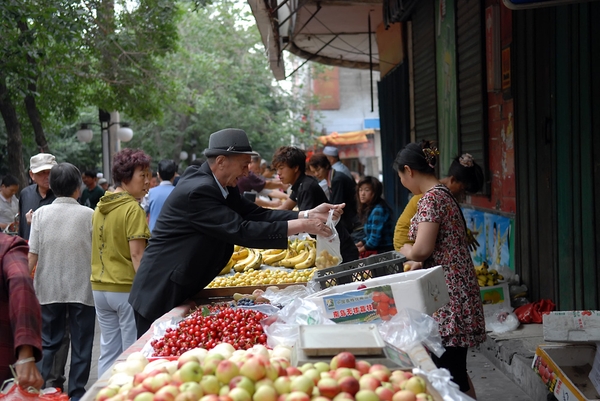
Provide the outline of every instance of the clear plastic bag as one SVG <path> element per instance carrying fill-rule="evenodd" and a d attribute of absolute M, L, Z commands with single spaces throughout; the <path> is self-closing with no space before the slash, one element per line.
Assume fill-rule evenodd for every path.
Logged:
<path fill-rule="evenodd" d="M 437 391 L 444 401 L 473 401 L 475 400 L 462 392 L 460 390 L 458 385 L 451 381 L 452 376 L 448 370 L 441 368 L 426 372 L 415 368 L 413 370 L 413 374 L 425 377 L 436 391 Z"/>
<path fill-rule="evenodd" d="M 297 298 L 291 302 L 277 313 L 261 321 L 262 326 L 264 331 L 267 335 L 267 345 L 271 347 L 278 345 L 282 345 L 293 346 L 296 342 L 299 334 L 298 327 L 302 325 L 335 324 L 333 321 L 329 320 L 317 305 L 301 298 Z"/>
<path fill-rule="evenodd" d="M 317 235 L 317 244 L 316 248 L 317 252 L 316 263 L 316 268 L 321 269 L 339 265 L 343 260 L 340 249 L 340 239 L 335 226 L 336 223 L 333 220 L 333 209 L 330 210 L 326 224 L 332 231 L 332 235 L 328 237 Z"/>
<path fill-rule="evenodd" d="M 489 331 L 500 334 L 515 330 L 519 327 L 520 323 L 516 315 L 511 308 L 502 308 L 497 311 L 490 317 L 486 319 L 486 329 Z"/>
<path fill-rule="evenodd" d="M 268 287 L 262 296 L 268 300 L 273 305 L 281 305 L 285 307 L 295 299 L 300 298 L 304 298 L 314 292 L 312 289 L 302 285 L 292 285 L 280 290 L 276 290 L 270 287 Z"/>
<path fill-rule="evenodd" d="M 379 325 L 379 331 L 383 339 L 393 345 L 399 348 L 407 351 L 417 345 L 423 344 L 433 353 L 439 357 L 445 352 L 437 323 L 432 317 L 410 308 L 399 309 L 397 314 L 392 317 L 392 319 Z"/>

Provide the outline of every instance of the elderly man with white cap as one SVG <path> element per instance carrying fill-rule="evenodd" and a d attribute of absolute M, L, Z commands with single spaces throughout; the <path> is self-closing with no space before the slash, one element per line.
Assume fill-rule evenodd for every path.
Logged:
<path fill-rule="evenodd" d="M 31 157 L 30 164 L 29 174 L 34 183 L 22 190 L 20 195 L 19 204 L 19 210 L 20 218 L 18 235 L 26 240 L 29 240 L 30 231 L 31 217 L 34 211 L 43 206 L 51 204 L 56 198 L 49 185 L 49 179 L 50 169 L 57 164 L 55 158 L 52 154 L 44 153 L 40 153 Z"/>
<path fill-rule="evenodd" d="M 339 156 L 339 152 L 337 148 L 332 146 L 326 146 L 323 150 L 323 154 L 327 157 L 333 169 L 345 174 L 354 180 L 354 178 L 351 173 L 347 166 L 343 164 L 340 160 Z"/>

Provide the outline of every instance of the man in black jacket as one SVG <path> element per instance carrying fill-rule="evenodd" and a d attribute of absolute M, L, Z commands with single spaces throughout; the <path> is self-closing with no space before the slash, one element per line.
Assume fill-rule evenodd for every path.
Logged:
<path fill-rule="evenodd" d="M 289 235 L 305 232 L 317 235 L 332 235 L 325 223 L 330 209 L 336 209 L 335 216 L 340 217 L 344 205 L 322 204 L 299 217 L 299 212 L 263 209 L 240 195 L 236 187 L 238 178 L 248 175 L 248 165 L 253 152 L 245 132 L 238 129 L 225 129 L 210 135 L 209 148 L 204 151 L 208 162 L 201 166 L 189 166 L 164 205 L 134 280 L 129 299 L 135 313 L 138 336 L 143 335 L 150 327 L 153 321 L 199 292 L 222 270 L 232 256 L 234 244 L 255 248 L 287 248 Z"/>

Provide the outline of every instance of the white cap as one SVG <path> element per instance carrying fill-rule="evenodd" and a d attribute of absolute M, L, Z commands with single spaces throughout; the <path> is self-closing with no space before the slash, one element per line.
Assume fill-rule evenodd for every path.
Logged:
<path fill-rule="evenodd" d="M 49 170 L 55 165 L 57 165 L 54 155 L 45 153 L 39 153 L 39 154 L 32 156 L 30 160 L 30 168 L 31 172 L 35 174 L 45 170 Z"/>
<path fill-rule="evenodd" d="M 323 154 L 327 156 L 332 156 L 337 157 L 338 155 L 338 150 L 336 147 L 330 146 L 326 146 L 323 150 Z"/>

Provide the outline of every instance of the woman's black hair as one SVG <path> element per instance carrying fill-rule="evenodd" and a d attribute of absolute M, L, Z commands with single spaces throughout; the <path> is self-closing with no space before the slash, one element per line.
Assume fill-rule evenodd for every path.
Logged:
<path fill-rule="evenodd" d="M 468 193 L 476 193 L 480 191 L 483 186 L 484 180 L 484 176 L 482 168 L 478 165 L 470 154 L 466 153 L 456 157 L 450 165 L 447 176 L 451 176 L 457 181 L 464 184 L 465 190 Z"/>
<path fill-rule="evenodd" d="M 82 184 L 82 175 L 79 169 L 70 163 L 63 162 L 56 165 L 50 170 L 49 183 L 53 193 L 58 197 L 70 197 L 74 194 L 76 190 L 80 188 Z"/>
<path fill-rule="evenodd" d="M 439 152 L 430 141 L 423 140 L 421 143 L 410 143 L 405 146 L 405 148 L 398 152 L 393 164 L 393 168 L 398 172 L 404 171 L 404 166 L 409 166 L 412 170 L 416 170 L 428 174 L 435 174 L 435 167 L 437 163 Z"/>
<path fill-rule="evenodd" d="M 371 212 L 376 205 L 380 204 L 391 211 L 391 209 L 387 203 L 383 198 L 383 187 L 381 182 L 377 178 L 370 176 L 366 176 L 358 182 L 356 192 L 357 190 L 357 195 L 358 215 L 360 222 L 364 224 L 367 220 Z M 361 186 L 366 184 L 370 186 L 373 192 L 373 197 L 370 203 L 366 204 L 361 204 L 359 196 L 359 190 Z"/>

